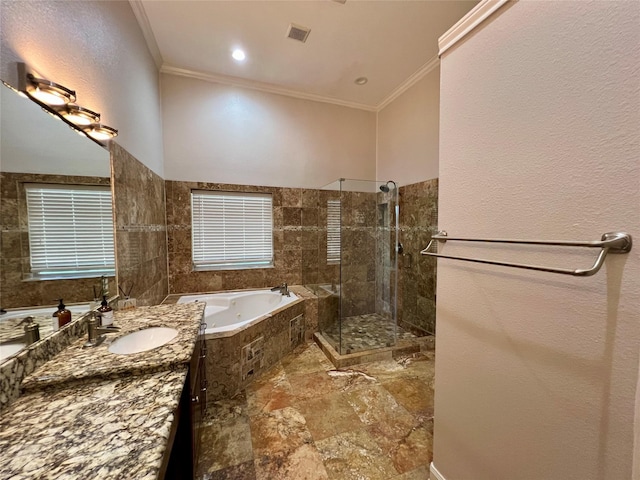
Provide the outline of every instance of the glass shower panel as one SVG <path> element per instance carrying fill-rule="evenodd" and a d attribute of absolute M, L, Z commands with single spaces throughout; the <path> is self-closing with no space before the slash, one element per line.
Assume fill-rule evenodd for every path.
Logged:
<path fill-rule="evenodd" d="M 322 187 L 319 191 L 319 238 L 317 283 L 304 282 L 318 297 L 318 322 L 321 335 L 341 355 L 376 349 L 395 345 L 397 333 L 397 238 L 398 191 L 393 182 L 342 179 Z"/>

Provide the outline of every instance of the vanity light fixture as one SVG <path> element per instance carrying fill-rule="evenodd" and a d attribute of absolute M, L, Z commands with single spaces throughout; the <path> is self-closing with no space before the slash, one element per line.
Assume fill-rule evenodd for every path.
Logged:
<path fill-rule="evenodd" d="M 100 121 L 100 114 L 98 113 L 73 103 L 70 103 L 59 110 L 60 115 L 72 123 L 79 126 L 87 126 L 93 124 L 98 124 Z"/>
<path fill-rule="evenodd" d="M 100 141 L 106 141 L 118 135 L 118 131 L 111 127 L 101 124 L 97 123 L 83 127 L 83 131 L 89 136 L 94 139 Z"/>
<path fill-rule="evenodd" d="M 48 113 L 64 122 L 76 132 L 87 137 L 105 148 L 104 142 L 109 140 L 118 135 L 118 130 L 101 123 L 101 114 L 76 104 L 75 105 L 76 95 L 75 91 L 50 81 L 40 78 L 39 74 L 22 62 L 18 62 L 18 89 L 4 82 L 5 85 L 38 104 Z"/>
<path fill-rule="evenodd" d="M 47 80 L 38 78 L 29 73 L 27 76 L 27 84 L 26 89 L 28 94 L 43 103 L 52 106 L 61 106 L 75 101 L 76 97 L 75 91 L 54 82 Z"/>

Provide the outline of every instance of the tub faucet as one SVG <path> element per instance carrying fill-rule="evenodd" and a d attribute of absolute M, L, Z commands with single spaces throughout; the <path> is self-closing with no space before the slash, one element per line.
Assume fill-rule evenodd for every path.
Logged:
<path fill-rule="evenodd" d="M 101 344 L 106 338 L 104 334 L 118 332 L 121 328 L 113 326 L 101 327 L 101 315 L 94 311 L 90 311 L 90 316 L 87 322 L 88 335 L 88 339 L 82 348 L 95 347 Z"/>
<path fill-rule="evenodd" d="M 283 295 L 290 297 L 290 291 L 289 291 L 287 283 L 286 282 L 281 285 L 271 288 L 271 291 L 275 292 L 278 291 Z"/>

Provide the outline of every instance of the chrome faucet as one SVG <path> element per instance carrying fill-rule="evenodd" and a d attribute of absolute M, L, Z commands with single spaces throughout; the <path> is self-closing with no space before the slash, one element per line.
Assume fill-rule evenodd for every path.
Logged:
<path fill-rule="evenodd" d="M 287 283 L 286 282 L 281 285 L 271 288 L 271 291 L 275 292 L 278 291 L 283 295 L 290 296 L 290 291 L 289 291 Z"/>
<path fill-rule="evenodd" d="M 95 347 L 101 344 L 106 338 L 104 334 L 118 332 L 121 328 L 113 326 L 101 327 L 101 315 L 95 311 L 91 311 L 87 322 L 88 336 L 88 340 L 83 346 L 83 348 Z"/>

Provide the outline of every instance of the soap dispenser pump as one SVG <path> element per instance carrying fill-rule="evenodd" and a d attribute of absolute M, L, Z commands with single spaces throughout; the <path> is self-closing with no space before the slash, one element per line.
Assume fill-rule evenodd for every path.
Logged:
<path fill-rule="evenodd" d="M 102 326 L 109 326 L 113 324 L 114 315 L 113 310 L 109 305 L 105 294 L 101 303 L 101 307 L 98 308 L 98 312 L 101 314 L 102 320 Z"/>
<path fill-rule="evenodd" d="M 71 312 L 64 306 L 63 299 L 59 299 L 58 310 L 52 315 L 54 318 L 54 331 L 55 329 L 56 318 L 57 320 L 57 326 L 60 328 L 66 325 L 71 322 Z"/>

